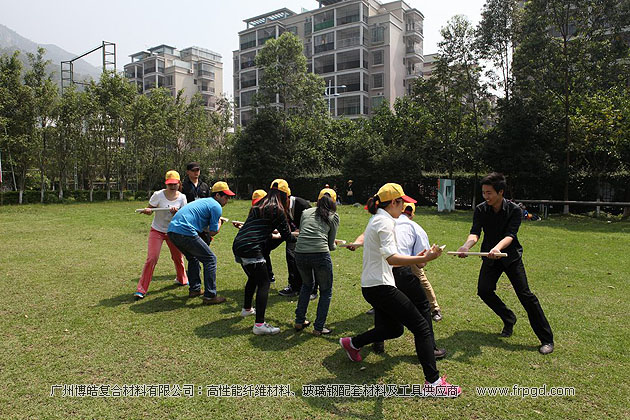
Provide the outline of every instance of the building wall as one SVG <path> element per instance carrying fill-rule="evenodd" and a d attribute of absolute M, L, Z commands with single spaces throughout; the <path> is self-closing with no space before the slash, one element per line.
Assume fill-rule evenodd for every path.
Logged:
<path fill-rule="evenodd" d="M 250 118 L 254 110 L 243 105 L 257 86 L 244 87 L 242 76 L 248 77 L 254 67 L 243 69 L 244 58 L 263 47 L 258 37 L 252 37 L 252 33 L 260 34 L 266 29 L 276 27 L 276 36 L 286 30 L 291 30 L 303 41 L 310 70 L 318 74 L 321 58 L 333 54 L 335 66 L 321 75 L 326 81 L 328 86 L 341 86 L 340 80 L 355 80 L 347 74 L 360 73 L 360 91 L 347 92 L 342 88 L 333 89 L 327 97 L 332 106 L 332 115 L 337 116 L 345 111 L 353 111 L 357 108 L 347 97 L 360 97 L 360 112 L 349 117 L 367 116 L 371 113 L 372 103 L 382 98 L 387 99 L 391 105 L 396 98 L 405 95 L 410 77 L 407 70 L 407 61 L 406 44 L 407 36 L 406 21 L 411 15 L 417 20 L 415 37 L 419 42 L 420 55 L 416 54 L 413 59 L 422 67 L 422 14 L 415 9 L 410 8 L 404 1 L 396 1 L 384 4 L 374 0 L 347 0 L 296 15 L 287 8 L 246 20 L 247 28 L 239 33 L 239 49 L 233 52 L 234 69 L 235 115 L 235 125 L 241 124 L 241 114 L 245 113 L 245 119 Z M 340 68 L 339 52 L 360 51 L 359 68 L 345 69 Z M 338 24 L 338 20 L 343 14 L 338 10 L 356 4 L 360 9 L 358 21 Z M 340 35 L 347 35 L 344 30 L 357 27 L 361 28 L 359 37 L 361 45 L 366 38 L 367 45 L 352 46 L 354 37 L 346 38 L 344 42 L 340 42 Z M 332 26 L 316 23 L 317 15 L 334 10 Z M 326 50 L 328 42 L 320 43 L 322 51 L 315 52 L 320 35 L 331 34 L 334 44 L 330 50 Z M 384 42 L 372 43 L 372 29 L 380 26 L 384 28 Z M 373 51 L 383 50 L 384 60 L 383 65 L 373 65 Z M 381 72 L 383 76 L 382 88 L 374 87 L 374 74 L 379 81 Z M 305 23 L 309 21 L 313 32 L 307 33 Z M 364 10 L 368 10 L 367 23 L 363 18 Z M 367 68 L 363 68 L 363 61 L 367 61 Z M 317 30 L 319 26 L 325 26 L 325 29 Z M 348 102 L 352 103 L 344 107 Z"/>

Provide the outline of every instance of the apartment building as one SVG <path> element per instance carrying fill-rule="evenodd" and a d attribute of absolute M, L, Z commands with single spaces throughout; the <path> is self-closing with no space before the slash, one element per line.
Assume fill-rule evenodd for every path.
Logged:
<path fill-rule="evenodd" d="M 189 101 L 196 93 L 200 93 L 205 106 L 210 110 L 216 109 L 217 100 L 223 92 L 223 67 L 221 55 L 206 49 L 195 46 L 180 50 L 168 45 L 160 45 L 131 55 L 131 63 L 124 66 L 125 76 L 131 81 L 136 83 L 139 92 L 146 93 L 157 87 L 164 87 L 170 89 L 174 97 L 181 89 L 185 98 Z"/>
<path fill-rule="evenodd" d="M 255 65 L 256 54 L 268 39 L 276 38 L 286 31 L 292 32 L 302 40 L 309 71 L 319 75 L 324 79 L 327 87 L 326 94 L 331 114 L 337 117 L 346 116 L 351 118 L 367 116 L 386 99 L 392 104 L 395 99 L 408 93 L 411 79 L 422 76 L 423 48 L 423 15 L 403 1 L 384 3 L 374 0 L 318 0 L 319 8 L 297 14 L 286 8 L 281 9 L 245 20 L 246 29 L 239 32 L 239 49 L 233 52 L 235 109 L 235 125 L 246 125 L 256 111 L 251 105 L 253 96 L 257 90 L 261 73 Z"/>
<path fill-rule="evenodd" d="M 424 55 L 424 59 L 423 66 L 422 75 L 425 80 L 430 78 L 435 70 L 437 65 L 437 58 L 438 54 L 436 53 Z"/>

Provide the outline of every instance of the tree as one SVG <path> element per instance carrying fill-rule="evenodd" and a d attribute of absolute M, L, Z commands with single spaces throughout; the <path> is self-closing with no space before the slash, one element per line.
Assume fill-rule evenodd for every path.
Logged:
<path fill-rule="evenodd" d="M 0 56 L 0 121 L 4 132 L 3 141 L 3 148 L 7 150 L 10 164 L 15 170 L 13 175 L 18 177 L 18 203 L 22 205 L 27 171 L 30 167 L 33 160 L 33 150 L 29 143 L 33 127 L 34 111 L 32 92 L 30 88 L 22 84 L 21 78 L 22 70 L 22 64 L 19 59 L 19 51 L 15 51 L 11 56 L 6 55 Z"/>
<path fill-rule="evenodd" d="M 572 117 L 576 112 L 581 96 L 608 89 L 621 83 L 627 83 L 627 46 L 622 42 L 621 29 L 629 20 L 623 0 L 605 0 L 594 2 L 587 0 L 531 0 L 525 4 L 525 9 L 518 47 L 514 56 L 515 94 L 525 97 L 548 112 L 545 123 L 550 131 L 558 133 L 552 139 L 561 145 L 564 162 L 562 171 L 564 201 L 569 199 L 569 186 L 571 177 L 577 170 L 572 154 L 575 131 L 572 125 Z M 568 214 L 568 205 L 563 211 Z"/>
<path fill-rule="evenodd" d="M 30 143 L 38 163 L 40 175 L 40 202 L 44 203 L 45 183 L 45 175 L 49 162 L 49 157 L 51 153 L 50 146 L 50 137 L 54 130 L 53 125 L 55 118 L 56 105 L 58 98 L 58 92 L 57 87 L 53 81 L 53 74 L 46 74 L 46 67 L 50 64 L 50 60 L 43 60 L 46 50 L 39 46 L 36 53 L 27 53 L 30 70 L 26 72 L 24 79 L 25 85 L 29 87 L 33 98 L 32 102 L 33 106 L 33 116 Z"/>
<path fill-rule="evenodd" d="M 518 0 L 487 0 L 483 7 L 481 20 L 476 30 L 476 47 L 481 57 L 492 62 L 494 66 L 500 73 L 500 80 L 499 85 L 503 88 L 505 101 L 509 102 L 512 85 L 512 60 L 520 9 Z"/>

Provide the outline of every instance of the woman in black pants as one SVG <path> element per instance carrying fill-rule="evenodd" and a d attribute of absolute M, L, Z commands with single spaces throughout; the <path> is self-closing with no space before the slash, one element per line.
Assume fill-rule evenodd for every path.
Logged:
<path fill-rule="evenodd" d="M 442 251 L 435 245 L 422 255 L 406 256 L 399 254 L 394 233 L 395 219 L 399 217 L 403 209 L 403 202 L 416 202 L 405 194 L 401 186 L 392 182 L 382 186 L 376 195 L 368 199 L 368 209 L 373 216 L 366 227 L 364 234 L 363 267 L 361 281 L 363 297 L 375 308 L 375 328 L 356 336 L 340 338 L 340 344 L 352 361 L 361 361 L 360 349 L 365 345 L 399 337 L 403 334 L 405 325 L 414 335 L 416 352 L 423 369 L 426 385 L 438 386 L 448 394 L 443 396 L 456 397 L 461 393 L 460 387 L 449 384 L 445 379 L 440 377 L 436 364 L 433 341 L 430 326 L 411 300 L 396 287 L 392 266 L 407 266 L 415 264 L 424 264 L 439 257 Z M 430 392 L 431 388 L 425 388 Z"/>
<path fill-rule="evenodd" d="M 270 282 L 265 255 L 265 245 L 276 228 L 284 241 L 295 242 L 296 238 L 292 235 L 287 221 L 288 197 L 291 193 L 285 180 L 278 180 L 272 187 L 269 193 L 251 208 L 248 217 L 236 236 L 232 246 L 236 261 L 241 264 L 248 278 L 245 288 L 243 309 L 240 315 L 244 316 L 256 314 L 256 320 L 252 333 L 259 335 L 277 334 L 280 330 L 265 322 L 265 312 L 267 304 Z M 253 293 L 256 293 L 256 301 L 257 309 L 252 308 Z"/>

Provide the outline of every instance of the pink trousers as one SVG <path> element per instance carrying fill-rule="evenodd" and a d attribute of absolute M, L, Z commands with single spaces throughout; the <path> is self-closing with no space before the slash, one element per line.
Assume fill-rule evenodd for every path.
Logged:
<path fill-rule="evenodd" d="M 137 287 L 137 291 L 141 293 L 146 294 L 153 275 L 153 273 L 158 261 L 163 241 L 165 240 L 170 250 L 172 259 L 174 263 L 177 275 L 176 279 L 180 284 L 184 285 L 188 284 L 188 280 L 185 268 L 183 255 L 169 239 L 166 233 L 163 233 L 151 228 L 148 240 L 148 254 Z"/>

